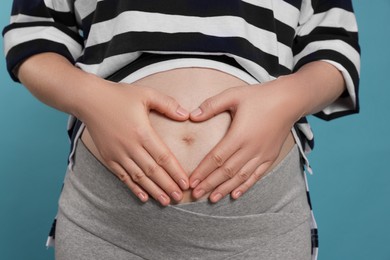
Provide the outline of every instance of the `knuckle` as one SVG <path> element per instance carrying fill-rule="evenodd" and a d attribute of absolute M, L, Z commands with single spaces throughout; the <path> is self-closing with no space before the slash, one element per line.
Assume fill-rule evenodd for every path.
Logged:
<path fill-rule="evenodd" d="M 168 153 L 163 153 L 158 155 L 156 161 L 158 165 L 162 165 L 163 166 L 167 165 L 170 161 L 171 159 L 171 155 Z"/>
<path fill-rule="evenodd" d="M 258 171 L 254 173 L 254 177 L 255 181 L 259 181 L 263 176 L 265 174 L 261 171 Z"/>
<path fill-rule="evenodd" d="M 235 175 L 236 172 L 234 171 L 232 167 L 228 166 L 224 166 L 223 169 L 224 174 L 227 178 L 232 179 Z"/>
<path fill-rule="evenodd" d="M 141 171 L 137 171 L 132 174 L 132 178 L 135 183 L 139 183 L 146 177 L 144 173 Z"/>
<path fill-rule="evenodd" d="M 238 178 L 239 176 L 240 180 L 244 181 L 248 179 L 250 177 L 250 173 L 248 171 L 242 170 L 238 173 Z"/>
<path fill-rule="evenodd" d="M 222 157 L 223 156 L 221 156 L 217 153 L 213 152 L 215 153 L 212 153 L 210 157 L 212 161 L 216 166 L 220 167 L 222 166 L 224 161 Z"/>
<path fill-rule="evenodd" d="M 116 176 L 120 179 L 119 180 L 123 182 L 127 182 L 128 178 L 129 180 L 129 175 L 127 173 L 123 172 L 119 172 L 115 174 L 117 175 Z"/>
<path fill-rule="evenodd" d="M 148 177 L 152 177 L 156 175 L 160 168 L 159 165 L 155 164 L 151 165 L 149 165 L 146 170 L 144 176 L 146 175 Z"/>

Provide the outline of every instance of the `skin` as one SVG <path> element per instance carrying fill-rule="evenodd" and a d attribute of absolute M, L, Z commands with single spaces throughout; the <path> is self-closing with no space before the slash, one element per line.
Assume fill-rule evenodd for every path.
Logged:
<path fill-rule="evenodd" d="M 197 122 L 206 120 L 224 111 L 229 111 L 232 115 L 232 124 L 224 138 L 217 146 L 208 153 L 190 177 L 190 186 L 194 188 L 193 195 L 195 199 L 212 190 L 210 200 L 215 203 L 231 192 L 232 198 L 237 199 L 256 183 L 273 164 L 278 157 L 281 148 L 294 123 L 304 116 L 318 112 L 337 99 L 344 92 L 345 85 L 342 75 L 336 68 L 325 62 L 318 61 L 306 65 L 297 72 L 251 88 L 244 88 L 240 87 L 229 89 L 218 95 L 208 99 L 201 104 L 199 108 L 191 113 L 190 120 Z M 257 143 L 252 140 L 259 140 Z"/>
<path fill-rule="evenodd" d="M 82 71 L 74 66 L 67 60 L 58 54 L 50 53 L 44 53 L 31 57 L 22 63 L 18 71 L 18 76 L 21 82 L 40 100 L 50 106 L 75 116 L 84 122 L 90 131 L 91 136 L 99 151 L 105 165 L 138 196 L 140 200 L 146 202 L 150 195 L 164 205 L 171 203 L 168 195 L 178 194 L 177 201 L 182 199 L 182 190 L 186 190 L 189 186 L 188 177 L 176 159 L 168 148 L 161 140 L 151 126 L 148 115 L 150 110 L 155 110 L 169 118 L 180 121 L 188 120 L 189 114 L 174 99 L 149 88 L 126 88 L 125 84 L 113 83 Z"/>
<path fill-rule="evenodd" d="M 193 199 L 204 197 L 207 193 L 212 202 L 216 202 L 229 193 L 235 199 L 241 196 L 263 176 L 279 158 L 280 153 L 294 123 L 303 116 L 318 112 L 338 98 L 344 90 L 345 86 L 341 73 L 333 66 L 325 62 L 313 62 L 304 66 L 297 72 L 260 85 L 232 87 L 208 98 L 190 113 L 173 98 L 152 88 L 133 85 L 130 89 L 125 83 L 113 83 L 77 69 L 62 56 L 52 53 L 43 53 L 31 57 L 22 63 L 16 73 L 21 81 L 33 95 L 46 104 L 57 109 L 76 116 L 84 122 L 104 164 L 138 196 L 140 200 L 146 202 L 150 196 L 157 200 L 163 205 L 168 205 L 172 199 L 177 202 L 183 200 L 183 192 L 191 187 Z M 189 177 L 172 152 L 152 127 L 149 116 L 153 109 L 166 117 L 179 122 L 189 121 L 204 122 L 222 113 L 229 112 L 232 119 L 231 124 L 226 133 L 211 151 L 207 153 Z"/>
<path fill-rule="evenodd" d="M 172 152 L 189 176 L 209 151 L 223 138 L 230 126 L 232 119 L 230 113 L 224 112 L 214 116 L 206 121 L 196 122 L 189 120 L 182 122 L 174 121 L 152 110 L 149 115 L 150 123 L 159 136 Z M 149 75 L 137 81 L 127 85 L 128 88 L 139 87 L 146 87 L 155 89 L 162 93 L 170 96 L 179 102 L 188 111 L 194 110 L 205 100 L 233 87 L 241 86 L 251 87 L 247 83 L 229 74 L 216 70 L 208 68 L 196 68 L 192 67 L 169 70 Z M 89 150 L 99 161 L 103 161 L 95 144 L 89 133 L 89 129 L 85 128 L 81 137 L 82 141 Z M 290 133 L 283 146 L 274 165 L 278 164 L 288 153 L 295 144 L 292 134 Z M 206 193 L 203 197 L 195 199 L 192 195 L 192 189 L 183 191 L 183 198 L 179 201 L 175 201 L 172 203 L 183 203 L 190 202 L 201 199 L 207 199 L 209 193 Z M 272 169 L 272 165 L 268 170 Z"/>

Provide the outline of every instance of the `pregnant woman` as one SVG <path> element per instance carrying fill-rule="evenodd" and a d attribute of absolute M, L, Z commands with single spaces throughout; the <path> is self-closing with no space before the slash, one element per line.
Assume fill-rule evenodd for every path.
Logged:
<path fill-rule="evenodd" d="M 55 108 L 70 114 L 69 126 L 72 148 L 55 227 L 48 244 L 55 242 L 57 259 L 315 259 L 317 254 L 317 236 L 315 222 L 312 216 L 303 169 L 305 165 L 310 170 L 305 153 L 312 148 L 313 136 L 305 119 L 306 115 L 315 114 L 327 120 L 358 111 L 357 92 L 359 72 L 359 51 L 355 18 L 350 1 L 135 1 L 51 0 L 22 1 L 14 1 L 10 25 L 3 31 L 8 68 L 12 77 L 22 82 L 38 99 Z"/>

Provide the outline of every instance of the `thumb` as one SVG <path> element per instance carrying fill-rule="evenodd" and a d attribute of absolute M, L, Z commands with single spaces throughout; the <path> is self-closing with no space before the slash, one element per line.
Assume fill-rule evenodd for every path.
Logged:
<path fill-rule="evenodd" d="M 169 96 L 160 93 L 154 92 L 150 98 L 148 105 L 149 109 L 154 110 L 174 120 L 181 121 L 188 120 L 189 116 L 189 112 L 181 106 L 180 105 L 175 99 Z"/>
<path fill-rule="evenodd" d="M 228 89 L 219 94 L 216 95 L 205 100 L 198 108 L 191 112 L 190 117 L 191 120 L 196 122 L 203 121 L 207 120 L 217 115 L 226 111 L 234 112 L 236 108 L 237 102 L 237 98 L 233 89 Z"/>

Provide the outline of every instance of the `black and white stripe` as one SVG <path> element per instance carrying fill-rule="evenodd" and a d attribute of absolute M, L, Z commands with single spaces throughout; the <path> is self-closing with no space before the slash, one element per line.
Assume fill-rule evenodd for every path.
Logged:
<path fill-rule="evenodd" d="M 14 2 L 10 25 L 4 29 L 4 47 L 7 59 L 8 68 L 15 80 L 17 80 L 12 73 L 13 68 L 26 58 L 34 54 L 49 51 L 56 52 L 64 56 L 84 70 L 101 76 L 106 77 L 138 58 L 142 53 L 226 55 L 233 58 L 249 73 L 260 82 L 268 81 L 297 70 L 306 63 L 317 60 L 324 60 L 335 66 L 343 73 L 347 87 L 346 92 L 338 100 L 316 115 L 327 120 L 359 111 L 358 93 L 360 60 L 356 21 L 350 1 L 338 0 L 331 1 L 319 0 L 243 0 L 217 0 L 213 1 L 199 0 L 180 0 L 152 1 L 134 0 L 130 1 L 118 0 L 65 0 L 19 0 Z M 308 135 L 309 129 L 306 123 L 300 126 L 308 140 L 304 143 L 312 144 L 312 137 Z M 304 148 L 310 150 L 312 146 Z"/>
<path fill-rule="evenodd" d="M 225 55 L 234 59 L 245 70 L 259 82 L 265 82 L 293 72 L 309 62 L 320 60 L 328 62 L 340 70 L 344 76 L 347 87 L 345 92 L 340 98 L 315 116 L 328 120 L 357 112 L 359 108 L 358 95 L 360 60 L 356 20 L 350 0 L 192 0 L 159 0 L 15 0 L 12 11 L 11 23 L 3 31 L 5 52 L 9 71 L 14 80 L 18 80 L 11 72 L 21 62 L 32 55 L 48 51 L 59 53 L 84 70 L 105 78 L 134 61 L 144 53 L 207 55 Z M 296 125 L 304 149 L 307 153 L 314 147 L 313 135 L 306 119 L 302 118 Z M 72 123 L 69 128 L 74 129 Z"/>

